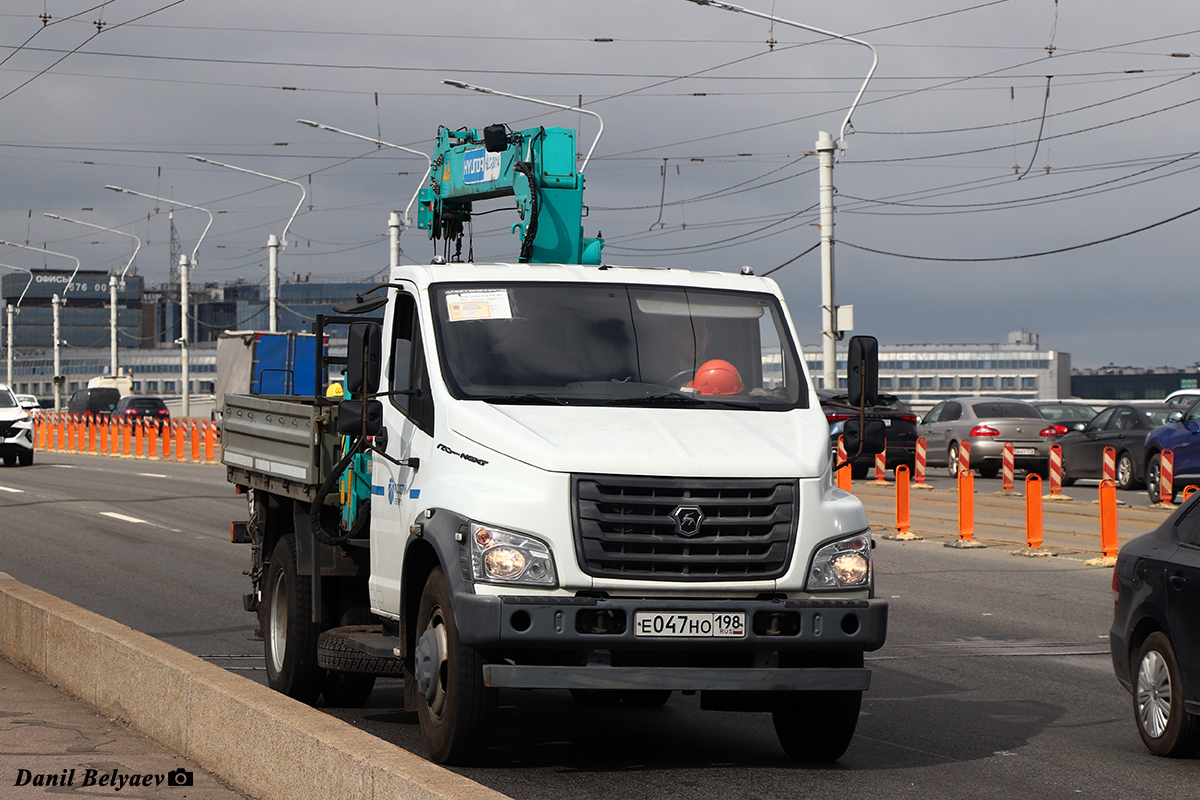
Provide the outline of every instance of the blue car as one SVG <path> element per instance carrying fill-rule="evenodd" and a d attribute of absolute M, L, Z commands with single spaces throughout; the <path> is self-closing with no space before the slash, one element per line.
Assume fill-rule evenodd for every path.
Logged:
<path fill-rule="evenodd" d="M 1173 451 L 1173 474 L 1171 503 L 1182 487 L 1192 484 L 1200 485 L 1200 400 L 1184 410 L 1175 412 L 1170 415 L 1168 423 L 1153 430 L 1146 438 L 1144 453 L 1146 484 L 1151 501 L 1157 502 L 1160 496 L 1161 453 L 1168 448 Z"/>

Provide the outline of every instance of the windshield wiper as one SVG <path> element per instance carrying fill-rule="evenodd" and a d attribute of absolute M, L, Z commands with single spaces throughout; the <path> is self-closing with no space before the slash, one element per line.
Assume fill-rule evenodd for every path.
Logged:
<path fill-rule="evenodd" d="M 470 395 L 466 399 L 488 402 L 520 404 L 546 404 L 569 405 L 569 400 L 547 393 L 518 393 L 514 394 Z"/>
<path fill-rule="evenodd" d="M 606 405 L 617 406 L 670 406 L 674 405 L 691 407 L 710 406 L 718 406 L 723 408 L 746 409 L 759 409 L 759 405 L 755 403 L 739 403 L 705 399 L 677 392 L 670 393 L 656 394 L 637 397 L 616 398 L 606 401 Z"/>

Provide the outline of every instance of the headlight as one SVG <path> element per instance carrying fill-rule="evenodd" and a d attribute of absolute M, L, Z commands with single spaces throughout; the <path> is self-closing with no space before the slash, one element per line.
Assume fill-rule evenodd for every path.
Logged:
<path fill-rule="evenodd" d="M 810 591 L 869 587 L 871 580 L 871 538 L 868 532 L 823 546 L 813 557 L 806 588 Z"/>
<path fill-rule="evenodd" d="M 491 583 L 506 583 L 555 587 L 557 583 L 552 555 L 549 546 L 536 538 L 490 526 L 471 523 L 469 529 L 474 579 Z"/>

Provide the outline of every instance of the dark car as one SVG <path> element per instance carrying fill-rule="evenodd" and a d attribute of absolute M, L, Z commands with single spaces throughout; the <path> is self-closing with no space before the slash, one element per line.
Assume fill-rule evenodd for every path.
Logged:
<path fill-rule="evenodd" d="M 1191 484 L 1200 484 L 1200 402 L 1196 402 L 1184 411 L 1174 406 L 1166 424 L 1150 432 L 1145 441 L 1143 457 L 1147 490 L 1152 501 L 1157 502 L 1160 496 L 1159 481 L 1161 469 L 1161 455 L 1164 450 L 1171 449 L 1173 453 L 1173 470 L 1171 502 L 1182 487 Z"/>
<path fill-rule="evenodd" d="M 159 427 L 170 422 L 169 411 L 165 403 L 161 398 L 152 396 L 128 395 L 120 399 L 112 413 L 114 417 L 125 421 L 138 422 L 144 418 L 148 418 L 156 421 Z"/>
<path fill-rule="evenodd" d="M 1183 757 L 1195 753 L 1200 742 L 1200 619 L 1195 612 L 1200 606 L 1200 494 L 1195 495 L 1155 530 L 1126 544 L 1119 552 L 1113 578 L 1116 605 L 1110 640 L 1113 667 L 1118 681 L 1132 693 L 1134 719 L 1144 745 L 1158 756 Z"/>
<path fill-rule="evenodd" d="M 1142 455 L 1147 436 L 1157 427 L 1165 424 L 1174 408 L 1164 403 L 1137 405 L 1116 405 L 1105 408 L 1080 431 L 1072 430 L 1057 438 L 1056 442 L 1062 448 L 1063 464 L 1063 484 L 1069 485 L 1082 478 L 1103 478 L 1103 455 L 1106 447 L 1113 447 L 1115 451 L 1115 480 L 1117 487 L 1126 490 L 1133 488 L 1145 480 Z"/>
<path fill-rule="evenodd" d="M 1062 401 L 1050 401 L 1032 401 L 1031 403 L 1045 419 L 1062 427 L 1061 435 L 1071 430 L 1081 430 L 1097 415 L 1097 411 L 1091 406 L 1081 403 Z"/>
<path fill-rule="evenodd" d="M 889 469 L 905 464 L 910 470 L 914 469 L 917 415 L 895 396 L 880 393 L 879 404 L 865 408 L 865 418 L 882 420 L 885 427 L 886 451 L 886 464 Z M 850 405 L 847 393 L 818 388 L 817 393 L 823 410 L 830 425 L 831 445 L 836 448 L 837 439 L 843 432 L 845 421 L 858 418 L 858 409 Z M 875 463 L 875 455 L 864 454 L 851 461 L 851 475 L 858 480 L 864 478 Z"/>
<path fill-rule="evenodd" d="M 120 392 L 117 388 L 105 387 L 79 389 L 70 396 L 67 409 L 68 413 L 96 417 L 108 417 L 121 398 Z"/>

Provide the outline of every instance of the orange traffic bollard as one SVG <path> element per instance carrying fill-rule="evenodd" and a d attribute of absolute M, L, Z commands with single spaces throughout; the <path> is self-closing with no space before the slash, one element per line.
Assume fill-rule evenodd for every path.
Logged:
<path fill-rule="evenodd" d="M 144 457 L 145 450 L 144 443 L 144 425 L 138 424 L 135 423 L 134 431 L 135 449 L 134 455 L 139 458 Z"/>
<path fill-rule="evenodd" d="M 1013 442 L 1005 442 L 1002 449 L 1002 487 L 1004 492 L 1012 492 L 1015 485 L 1015 448 Z"/>
<path fill-rule="evenodd" d="M 176 453 L 176 461 L 183 461 L 185 457 L 185 450 L 187 431 L 187 422 L 185 421 L 177 426 L 175 435 Z"/>
<path fill-rule="evenodd" d="M 1041 548 L 1043 540 L 1043 516 L 1041 482 L 1041 476 L 1031 473 L 1026 476 L 1026 526 L 1027 548 L 1033 550 Z"/>
<path fill-rule="evenodd" d="M 908 533 L 911 523 L 909 481 L 909 470 L 907 465 L 900 464 L 895 469 L 896 499 L 895 508 L 896 530 L 901 533 Z"/>
<path fill-rule="evenodd" d="M 1193 485 L 1187 485 L 1183 490 L 1182 495 L 1182 499 L 1185 503 L 1192 494 L 1200 489 L 1200 487 Z"/>
<path fill-rule="evenodd" d="M 1173 449 L 1166 449 L 1161 452 L 1160 461 L 1159 502 L 1163 504 L 1171 504 L 1174 498 L 1173 479 Z"/>
<path fill-rule="evenodd" d="M 1116 451 L 1114 447 L 1108 446 L 1103 449 L 1102 468 L 1102 479 L 1112 480 L 1115 482 L 1116 475 L 1115 466 Z"/>
<path fill-rule="evenodd" d="M 199 437 L 199 426 L 194 420 L 190 427 L 190 457 L 192 462 L 198 462 L 200 458 L 199 446 L 200 442 Z"/>
<path fill-rule="evenodd" d="M 874 464 L 874 482 L 878 484 L 887 484 L 888 482 L 886 475 L 886 440 L 885 443 L 885 450 L 875 455 Z"/>
<path fill-rule="evenodd" d="M 969 470 L 959 470 L 957 483 L 958 489 L 958 518 L 960 541 L 965 543 L 973 541 L 974 527 L 974 498 L 973 473 Z"/>
<path fill-rule="evenodd" d="M 210 462 L 214 461 L 215 441 L 215 424 L 211 423 L 205 426 L 204 439 L 205 461 Z"/>
<path fill-rule="evenodd" d="M 958 471 L 970 471 L 970 439 L 963 439 L 959 445 L 959 454 Z"/>
<path fill-rule="evenodd" d="M 925 485 L 927 449 L 927 444 L 925 438 L 921 437 L 916 440 L 914 463 L 914 483 L 919 486 Z"/>
<path fill-rule="evenodd" d="M 1060 495 L 1062 488 L 1062 457 L 1061 446 L 1057 444 L 1052 444 L 1050 450 L 1049 463 L 1050 495 Z"/>
<path fill-rule="evenodd" d="M 851 467 L 848 463 L 837 472 L 836 479 L 836 484 L 838 488 L 848 492 L 852 492 L 852 480 Z M 846 461 L 847 457 L 847 452 L 844 443 L 844 436 L 839 436 L 837 442 L 836 459 L 836 463 L 840 464 Z"/>
<path fill-rule="evenodd" d="M 148 449 L 147 458 L 158 458 L 158 426 L 153 422 L 145 426 L 148 437 Z M 169 453 L 169 441 L 166 449 Z"/>
<path fill-rule="evenodd" d="M 1105 479 L 1100 482 L 1099 494 L 1101 517 L 1101 546 L 1104 558 L 1116 557 L 1118 550 L 1118 526 L 1116 489 L 1115 480 Z"/>

